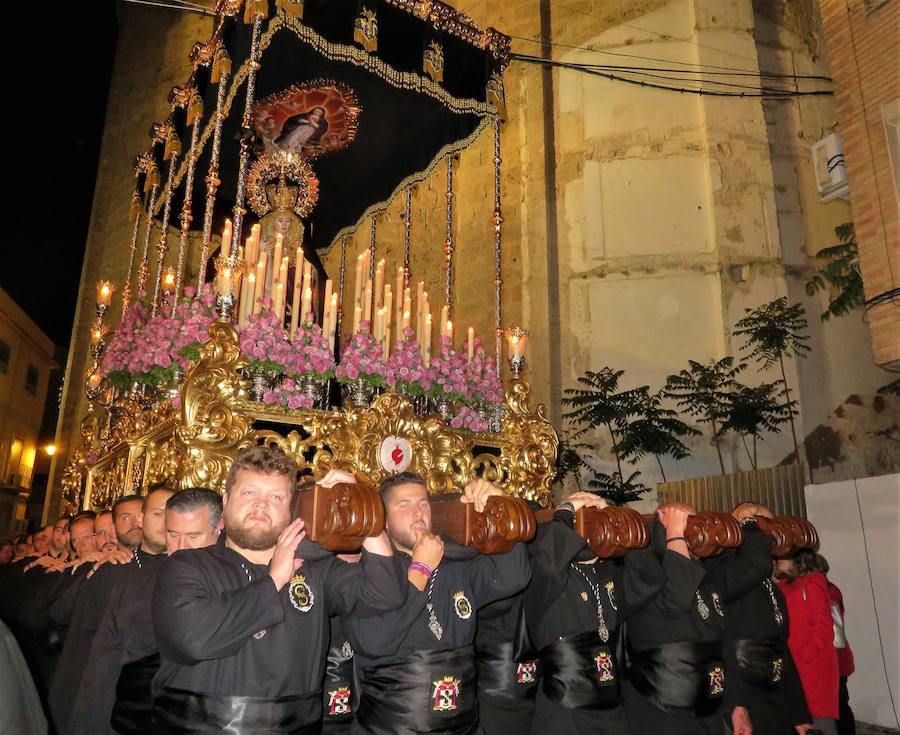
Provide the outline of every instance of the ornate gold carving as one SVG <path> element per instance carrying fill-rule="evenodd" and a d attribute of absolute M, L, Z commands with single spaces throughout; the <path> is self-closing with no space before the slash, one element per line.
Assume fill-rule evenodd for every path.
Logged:
<path fill-rule="evenodd" d="M 504 84 L 502 76 L 497 73 L 493 73 L 486 85 L 486 99 L 489 104 L 493 106 L 499 119 L 503 121 L 507 120 L 507 113 Z"/>
<path fill-rule="evenodd" d="M 408 399 L 390 391 L 377 397 L 371 407 L 324 411 L 311 409 L 284 410 L 249 401 L 246 396 L 247 380 L 241 376 L 246 363 L 233 325 L 218 320 L 210 326 L 210 340 L 202 347 L 200 360 L 189 370 L 182 387 L 180 412 L 176 414 L 169 401 L 154 403 L 136 389 L 114 396 L 106 414 L 98 414 L 98 420 L 107 420 L 110 429 L 90 445 L 99 458 L 88 472 L 89 506 L 102 508 L 125 490 L 139 490 L 154 482 L 176 482 L 180 487 L 205 486 L 221 490 L 235 454 L 242 448 L 260 444 L 278 446 L 297 461 L 300 473 L 319 479 L 332 467 L 351 471 L 374 486 L 389 475 L 381 464 L 381 445 L 388 436 L 409 440 L 412 456 L 411 469 L 425 476 L 429 493 L 459 492 L 477 474 L 498 483 L 510 495 L 549 505 L 558 443 L 556 434 L 544 415 L 543 406 L 530 410 L 528 385 L 516 380 L 508 392 L 501 432 L 479 434 L 451 429 L 438 416 L 420 417 Z M 70 496 L 78 491 L 80 470 L 73 464 L 65 470 Z"/>
<path fill-rule="evenodd" d="M 367 8 L 363 8 L 354 23 L 354 41 L 364 48 L 368 53 L 372 53 L 377 50 L 378 42 L 378 24 L 375 12 Z"/>
<path fill-rule="evenodd" d="M 284 13 L 289 17 L 296 19 L 303 19 L 305 0 L 276 0 L 276 8 Z"/>

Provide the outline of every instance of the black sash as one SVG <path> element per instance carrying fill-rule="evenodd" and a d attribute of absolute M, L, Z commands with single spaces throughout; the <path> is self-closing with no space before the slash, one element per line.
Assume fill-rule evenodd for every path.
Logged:
<path fill-rule="evenodd" d="M 535 661 L 517 662 L 514 657 L 514 641 L 508 641 L 485 646 L 476 646 L 478 685 L 478 694 L 517 700 L 534 698 L 536 690 L 537 676 L 537 665 Z"/>
<path fill-rule="evenodd" d="M 116 699 L 112 712 L 110 723 L 114 730 L 122 735 L 139 735 L 146 732 L 147 724 L 152 716 L 154 704 L 151 689 L 151 683 L 160 666 L 160 658 L 157 652 L 142 659 L 123 665 L 116 686 Z"/>
<path fill-rule="evenodd" d="M 473 646 L 439 653 L 428 650 L 414 651 L 395 663 L 362 669 L 360 705 L 357 714 L 357 723 L 366 732 L 381 735 L 398 735 L 402 733 L 452 733 L 456 735 L 467 735 L 478 731 L 475 660 Z"/>
<path fill-rule="evenodd" d="M 318 691 L 309 694 L 276 698 L 263 698 L 199 694 L 170 688 L 166 688 L 155 701 L 152 732 L 156 735 L 209 735 L 226 732 L 230 735 L 316 735 L 320 732 L 321 708 L 321 695 Z"/>
<path fill-rule="evenodd" d="M 742 674 L 744 681 L 753 686 L 765 690 L 772 690 L 780 683 L 783 674 L 785 653 L 784 640 L 777 638 L 765 639 L 739 639 L 731 642 L 734 647 L 737 662 Z"/>
<path fill-rule="evenodd" d="M 719 641 L 709 642 L 675 642 L 641 652 L 630 652 L 631 665 L 630 679 L 636 690 L 660 709 L 677 713 L 704 716 L 716 712 L 725 690 L 725 667 L 722 656 L 722 646 Z"/>
<path fill-rule="evenodd" d="M 594 631 L 561 638 L 538 652 L 543 691 L 549 699 L 567 708 L 595 710 L 616 707 L 621 701 L 616 660 L 614 653 L 609 646 L 602 643 L 598 633 Z"/>

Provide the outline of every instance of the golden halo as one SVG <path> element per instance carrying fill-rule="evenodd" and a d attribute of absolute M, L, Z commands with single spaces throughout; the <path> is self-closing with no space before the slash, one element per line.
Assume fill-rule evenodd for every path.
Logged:
<path fill-rule="evenodd" d="M 273 210 L 267 189 L 274 186 L 279 208 L 289 209 L 304 219 L 310 215 L 317 203 L 319 182 L 310 164 L 302 155 L 280 153 L 262 154 L 251 166 L 247 179 L 248 202 L 253 212 L 260 217 Z"/>

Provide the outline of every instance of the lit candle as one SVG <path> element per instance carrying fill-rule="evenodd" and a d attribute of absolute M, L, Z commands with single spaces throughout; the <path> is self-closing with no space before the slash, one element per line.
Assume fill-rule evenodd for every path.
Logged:
<path fill-rule="evenodd" d="M 108 281 L 99 281 L 96 286 L 97 292 L 97 306 L 110 307 L 112 296 L 115 289 L 114 285 Z"/>
<path fill-rule="evenodd" d="M 323 314 L 323 322 L 324 324 L 324 319 L 329 310 L 333 289 L 333 281 L 330 279 L 326 279 L 323 304 L 322 310 Z"/>
<path fill-rule="evenodd" d="M 335 342 L 336 332 L 337 318 L 338 298 L 337 294 L 332 294 L 329 306 L 329 324 L 328 337 L 331 348 L 333 352 Z"/>
<path fill-rule="evenodd" d="M 385 312 L 384 323 L 384 328 L 386 332 L 390 330 L 393 317 L 393 294 L 390 285 L 386 285 L 385 289 L 384 308 Z"/>
<path fill-rule="evenodd" d="M 232 223 L 230 219 L 226 219 L 223 229 L 222 236 L 222 240 L 221 255 L 229 255 L 233 233 L 232 228 Z"/>
<path fill-rule="evenodd" d="M 424 293 L 424 281 L 419 281 L 417 284 L 416 305 L 415 303 L 416 309 L 415 317 L 416 323 L 416 337 L 421 345 L 424 332 L 424 301 L 423 297 Z"/>
<path fill-rule="evenodd" d="M 277 281 L 273 290 L 273 303 L 272 312 L 277 316 L 282 314 L 281 307 L 284 297 L 284 288 L 281 281 Z"/>
<path fill-rule="evenodd" d="M 401 316 L 403 324 L 403 335 L 397 335 L 400 336 L 405 336 L 405 331 L 410 325 L 410 321 L 412 310 L 409 288 L 406 288 L 402 302 Z"/>
<path fill-rule="evenodd" d="M 253 310 L 255 296 L 256 274 L 252 269 L 248 274 L 244 290 L 242 290 L 242 305 L 240 316 L 240 323 L 244 325 Z M 246 299 L 243 298 L 246 293 Z"/>
<path fill-rule="evenodd" d="M 450 313 L 450 309 L 449 305 L 443 305 L 441 313 L 441 332 L 440 334 L 441 338 L 447 336 L 447 327 L 450 323 L 449 315 Z"/>
<path fill-rule="evenodd" d="M 390 351 L 390 340 L 391 330 L 389 324 L 385 329 L 383 341 L 383 361 L 387 361 L 389 357 Z"/>
<path fill-rule="evenodd" d="M 404 310 L 402 317 L 402 328 L 404 335 L 406 330 L 410 327 L 411 314 L 409 310 Z"/>
<path fill-rule="evenodd" d="M 281 260 L 279 272 L 279 309 L 278 313 L 283 326 L 286 309 L 286 299 L 288 291 L 288 269 L 289 261 L 286 257 Z"/>
<path fill-rule="evenodd" d="M 176 276 L 174 268 L 168 267 L 163 270 L 162 280 L 161 283 L 163 291 L 168 295 L 174 293 L 176 285 Z"/>
<path fill-rule="evenodd" d="M 252 310 L 252 314 L 259 314 L 262 309 L 262 302 L 266 295 L 266 259 L 267 253 L 264 251 L 260 253 L 260 258 L 256 266 L 256 274 L 254 294 L 254 300 Z"/>
<path fill-rule="evenodd" d="M 357 334 L 360 330 L 361 316 L 361 308 L 358 304 L 354 307 L 353 330 L 353 335 Z"/>
<path fill-rule="evenodd" d="M 373 335 L 377 343 L 381 343 L 383 337 L 384 311 L 383 307 L 378 309 L 375 315 L 374 328 Z"/>
<path fill-rule="evenodd" d="M 297 258 L 295 262 L 295 269 L 293 285 L 292 306 L 292 311 L 290 327 L 290 340 L 294 339 L 299 323 L 301 300 L 302 291 L 301 289 L 302 267 L 303 260 L 299 246 L 297 252 Z"/>
<path fill-rule="evenodd" d="M 423 360 L 426 367 L 430 366 L 431 350 L 432 315 L 427 313 L 424 320 L 423 339 L 422 345 L 423 353 Z"/>
<path fill-rule="evenodd" d="M 446 336 L 449 337 L 449 342 L 451 349 L 453 345 L 453 326 L 452 321 L 447 320 L 446 325 Z"/>
<path fill-rule="evenodd" d="M 404 280 L 404 269 L 401 265 L 398 270 L 395 287 L 396 299 L 397 299 L 395 320 L 398 325 L 401 323 L 403 310 Z"/>
<path fill-rule="evenodd" d="M 360 254 L 357 259 L 356 268 L 354 288 L 354 303 L 360 303 L 362 291 L 363 275 L 362 276 L 363 270 L 362 271 L 364 254 Z"/>
<path fill-rule="evenodd" d="M 283 240 L 283 235 L 280 233 L 276 233 L 275 243 L 273 251 L 273 270 L 275 274 L 280 274 L 282 258 Z"/>
<path fill-rule="evenodd" d="M 375 278 L 374 293 L 376 300 L 375 307 L 377 308 L 383 305 L 382 296 L 383 298 L 384 278 L 384 261 L 383 259 L 378 262 L 375 273 Z"/>
<path fill-rule="evenodd" d="M 467 341 L 468 345 L 468 362 L 471 363 L 474 357 L 474 351 L 475 333 L 473 327 L 468 327 L 468 337 Z"/>
<path fill-rule="evenodd" d="M 312 291 L 311 287 L 306 287 L 303 292 L 301 304 L 301 324 L 306 322 L 311 308 L 312 296 Z"/>
<path fill-rule="evenodd" d="M 371 328 L 372 308 L 372 299 L 373 295 L 372 290 L 372 282 L 370 278 L 366 283 L 363 301 L 363 320 L 370 323 Z"/>

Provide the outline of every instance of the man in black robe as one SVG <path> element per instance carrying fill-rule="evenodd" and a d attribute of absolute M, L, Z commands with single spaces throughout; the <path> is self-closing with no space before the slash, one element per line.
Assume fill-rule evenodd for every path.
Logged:
<path fill-rule="evenodd" d="M 725 610 L 720 589 L 701 561 L 692 558 L 685 537 L 688 517 L 695 512 L 688 506 L 671 502 L 657 510 L 658 518 L 651 526 L 651 546 L 661 559 L 666 578 L 663 590 L 629 620 L 626 633 L 630 661 L 629 678 L 623 687 L 626 714 L 632 732 L 641 734 L 659 732 L 668 735 L 721 735 L 727 724 L 733 727 L 734 735 L 751 735 L 752 730 L 739 682 L 728 675 L 730 653 L 722 645 L 725 635 Z"/>
<path fill-rule="evenodd" d="M 120 545 L 126 549 L 131 549 L 131 561 L 125 564 L 113 563 L 102 563 L 77 577 L 77 583 L 69 586 L 50 608 L 50 618 L 61 624 L 68 622 L 69 628 L 50 689 L 49 704 L 51 718 L 58 735 L 68 735 L 77 692 L 93 641 L 110 597 L 118 582 L 129 577 L 138 570 L 158 562 L 164 557 L 164 536 L 143 538 L 143 512 L 145 508 L 156 516 L 172 491 L 164 487 L 150 488 L 146 499 L 139 496 L 123 496 L 113 506 L 113 518 Z"/>
<path fill-rule="evenodd" d="M 159 668 L 159 654 L 152 625 L 152 597 L 156 574 L 162 564 L 154 563 L 133 570 L 127 578 L 119 581 L 114 588 L 93 642 L 71 721 L 71 735 L 101 735 L 108 733 L 135 735 L 146 732 L 153 711 L 152 680 Z M 203 488 L 189 488 L 167 496 L 159 493 L 158 498 L 165 499 L 164 523 L 154 508 L 148 508 L 143 517 L 144 537 L 164 538 L 168 556 L 182 549 L 203 548 L 215 543 L 221 531 L 222 503 L 219 493 Z"/>
<path fill-rule="evenodd" d="M 604 508 L 607 502 L 592 493 L 578 492 L 563 501 L 549 523 L 542 524 L 529 548 L 533 572 L 532 581 L 525 593 L 525 611 L 531 638 L 538 651 L 538 670 L 540 675 L 534 719 L 529 731 L 533 733 L 602 733 L 606 735 L 627 735 L 629 731 L 621 702 L 620 681 L 624 666 L 618 654 L 621 624 L 658 594 L 665 582 L 662 567 L 650 549 L 632 550 L 619 562 L 599 559 L 574 529 L 575 513 L 583 507 Z"/>
<path fill-rule="evenodd" d="M 152 686 L 155 694 L 154 733 L 289 733 L 300 735 L 319 732 L 322 718 L 321 690 L 329 641 L 329 615 L 361 616 L 390 610 L 403 602 L 405 594 L 403 571 L 386 535 L 366 539 L 359 564 L 348 564 L 325 552 L 301 548 L 302 559 L 295 556 L 304 536 L 302 520 L 289 521 L 297 469 L 295 462 L 277 448 L 254 447 L 238 453 L 227 478 L 223 495 L 225 531 L 218 544 L 204 549 L 184 550 L 173 555 L 158 573 L 154 592 L 153 621 L 162 664 Z M 331 472 L 319 484 L 348 481 L 346 474 Z"/>
<path fill-rule="evenodd" d="M 531 573 L 524 544 L 518 544 L 509 554 L 477 555 L 431 533 L 431 509 L 424 479 L 412 473 L 401 473 L 383 482 L 381 490 L 386 512 L 386 528 L 407 569 L 408 595 L 404 605 L 396 611 L 372 618 L 346 618 L 345 623 L 353 645 L 360 682 L 360 702 L 352 732 L 385 735 L 410 735 L 414 733 L 440 733 L 460 735 L 483 732 L 478 722 L 474 646 L 477 609 L 520 592 L 527 584 Z M 481 513 L 489 496 L 503 494 L 500 489 L 481 479 L 468 484 L 460 500 L 472 504 Z"/>
<path fill-rule="evenodd" d="M 731 678 L 740 682 L 755 732 L 759 735 L 802 735 L 812 727 L 812 718 L 807 708 L 800 678 L 787 643 L 789 624 L 785 600 L 778 586 L 771 581 L 772 563 L 771 551 L 772 538 L 760 530 L 755 518 L 759 516 L 772 518 L 772 513 L 765 506 L 743 502 L 734 509 L 733 515 L 741 522 L 744 540 L 741 547 L 705 561 L 708 574 L 720 590 L 725 606 L 726 646 L 731 649 L 736 665 L 729 672 Z"/>

